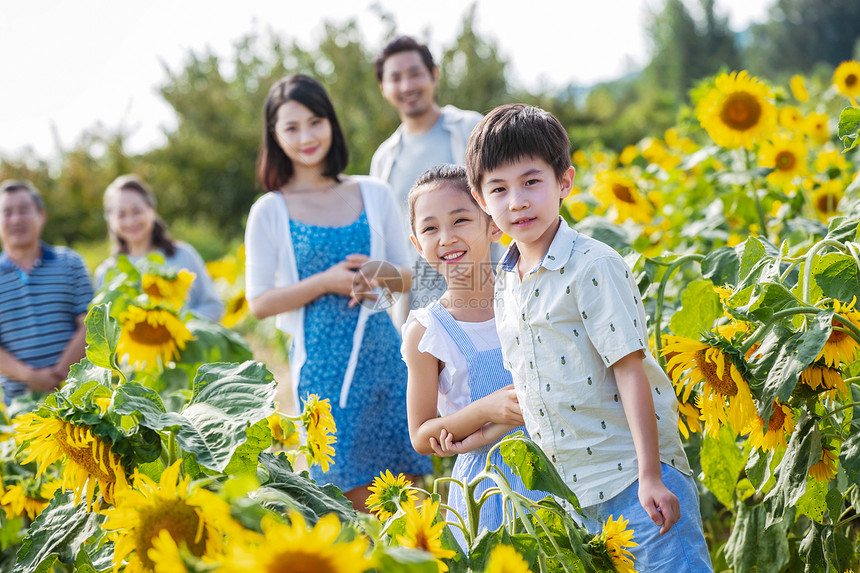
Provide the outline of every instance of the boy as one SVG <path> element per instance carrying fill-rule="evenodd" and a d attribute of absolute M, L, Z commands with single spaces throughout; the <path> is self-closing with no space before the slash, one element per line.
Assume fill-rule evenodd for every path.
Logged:
<path fill-rule="evenodd" d="M 575 172 L 570 163 L 570 143 L 566 132 L 554 116 L 538 108 L 516 104 L 497 107 L 480 122 L 471 135 L 466 156 L 469 183 L 476 200 L 513 242 L 500 264 L 494 304 L 505 366 L 511 371 L 528 432 L 554 463 L 560 475 L 577 495 L 587 518 L 586 527 L 595 534 L 609 516 L 629 518 L 638 546 L 634 552 L 638 571 L 712 571 L 702 530 L 697 491 L 677 432 L 677 403 L 671 383 L 648 350 L 645 312 L 632 276 L 623 259 L 613 249 L 568 227 L 557 213 L 561 200 L 571 192 Z"/>

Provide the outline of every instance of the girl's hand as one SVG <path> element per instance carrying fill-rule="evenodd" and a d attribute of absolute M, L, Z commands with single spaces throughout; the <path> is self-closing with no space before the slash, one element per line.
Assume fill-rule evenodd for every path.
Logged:
<path fill-rule="evenodd" d="M 350 306 L 354 306 L 358 302 L 353 295 L 354 284 L 357 270 L 370 259 L 366 255 L 360 254 L 350 254 L 342 261 L 332 266 L 322 273 L 324 275 L 326 292 L 340 295 L 350 297 Z"/>
<path fill-rule="evenodd" d="M 510 384 L 480 399 L 483 403 L 487 416 L 487 421 L 509 426 L 520 426 L 524 425 L 524 421 L 513 384 Z"/>
<path fill-rule="evenodd" d="M 438 442 L 434 437 L 430 437 L 430 445 L 436 455 L 440 457 L 448 457 L 470 451 L 484 444 L 483 428 L 477 431 L 458 442 L 454 442 L 454 436 L 442 428 Z"/>

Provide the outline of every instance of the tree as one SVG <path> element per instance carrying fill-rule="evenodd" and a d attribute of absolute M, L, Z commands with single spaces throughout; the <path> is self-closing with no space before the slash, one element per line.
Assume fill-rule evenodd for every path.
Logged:
<path fill-rule="evenodd" d="M 824 62 L 834 67 L 843 61 L 860 56 L 857 51 L 860 47 L 860 3 L 855 0 L 778 0 L 770 9 L 767 23 L 751 27 L 752 41 L 745 51 L 745 59 L 752 73 L 769 75 L 812 72 L 816 64 Z"/>

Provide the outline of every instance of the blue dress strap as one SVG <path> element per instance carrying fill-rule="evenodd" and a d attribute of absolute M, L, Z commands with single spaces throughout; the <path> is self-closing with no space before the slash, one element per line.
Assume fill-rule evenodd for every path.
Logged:
<path fill-rule="evenodd" d="M 457 322 L 446 308 L 438 301 L 429 307 L 430 311 L 439 321 L 454 341 L 457 346 L 463 353 L 467 360 L 467 363 L 471 364 L 477 356 L 477 351 L 472 342 Z"/>

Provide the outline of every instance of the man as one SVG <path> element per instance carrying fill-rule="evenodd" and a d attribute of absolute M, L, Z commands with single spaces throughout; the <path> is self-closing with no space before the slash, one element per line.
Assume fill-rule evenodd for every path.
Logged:
<path fill-rule="evenodd" d="M 86 330 L 84 322 L 88 306 L 93 296 L 93 289 L 89 274 L 80 256 L 70 249 L 50 246 L 42 242 L 41 235 L 46 219 L 44 202 L 35 187 L 30 182 L 10 180 L 0 184 L 0 322 L 0 380 L 4 402 L 8 406 L 13 399 L 29 392 L 48 393 L 58 387 L 67 376 L 70 366 L 84 357 Z"/>
<path fill-rule="evenodd" d="M 388 181 L 392 187 L 406 219 L 406 197 L 413 183 L 426 170 L 440 164 L 464 165 L 466 144 L 473 128 L 482 118 L 480 112 L 461 110 L 451 105 L 440 108 L 436 100 L 436 89 L 438 81 L 438 70 L 427 47 L 408 36 L 400 36 L 389 42 L 375 61 L 376 76 L 383 96 L 398 112 L 402 124 L 376 151 L 371 161 L 370 175 Z M 401 322 L 409 308 L 418 308 L 439 297 L 445 291 L 445 281 L 421 258 L 416 259 L 410 305 L 406 305 L 394 314 Z"/>

